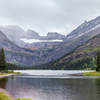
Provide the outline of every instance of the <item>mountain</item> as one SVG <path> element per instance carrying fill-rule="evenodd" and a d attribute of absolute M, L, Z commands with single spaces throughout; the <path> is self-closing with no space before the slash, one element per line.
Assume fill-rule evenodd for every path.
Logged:
<path fill-rule="evenodd" d="M 28 49 L 22 48 L 18 46 L 8 39 L 6 35 L 1 31 L 0 32 L 0 48 L 4 48 L 5 51 L 6 59 L 8 62 L 15 63 L 15 62 L 23 65 L 30 65 L 28 66 L 33 65 L 37 65 L 43 62 L 44 58 L 43 60 L 44 57 L 40 57 L 43 56 L 42 51 L 37 51 Z"/>
<path fill-rule="evenodd" d="M 58 42 L 62 42 L 65 37 L 65 36 L 60 34 L 56 32 L 50 32 L 46 35 L 48 36 L 40 36 L 39 33 L 36 32 L 30 29 L 26 31 L 21 28 L 22 27 L 11 25 L 7 26 L 0 26 L 0 30 L 6 35 L 9 40 L 13 42 L 17 45 L 21 47 L 25 47 L 26 49 L 26 47 L 31 49 L 32 47 L 32 49 L 47 48 L 51 48 L 55 45 L 60 43 Z"/>
<path fill-rule="evenodd" d="M 65 38 L 65 36 L 60 34 L 56 32 L 50 32 L 46 35 L 48 36 L 41 36 L 36 32 L 32 30 L 24 31 L 24 30 L 17 26 L 7 26 L 2 28 L 0 27 L 1 31 L 2 30 L 5 37 L 5 40 L 4 39 L 2 40 L 1 38 L 1 43 L 0 45 L 4 47 L 5 48 L 7 60 L 10 62 L 14 62 L 21 63 L 27 65 L 39 65 L 47 63 L 53 61 L 62 57 L 71 52 L 76 48 L 82 45 L 91 39 L 95 36 L 99 34 L 100 34 L 100 17 L 98 17 L 90 21 L 86 21 L 79 26 L 75 29 L 68 35 Z M 6 42 L 5 44 L 6 40 L 5 42 L 6 39 L 9 44 L 9 46 Z"/>
<path fill-rule="evenodd" d="M 35 49 L 48 48 L 52 49 L 53 47 L 61 43 L 61 41 L 62 43 L 65 38 L 65 36 L 60 34 L 56 32 L 50 32 L 45 36 L 41 36 L 37 34 L 34 34 L 33 32 L 34 36 L 34 37 L 29 38 L 31 39 L 28 38 L 20 39 L 26 43 L 22 44 L 24 45 L 24 47 L 30 48 L 30 46 L 32 50 L 32 48 Z M 32 34 L 32 30 L 28 33 L 31 33 Z"/>
<path fill-rule="evenodd" d="M 91 31 L 96 29 L 96 28 L 100 27 L 100 16 L 99 16 L 94 19 L 90 21 L 84 21 L 84 23 L 83 23 L 69 34 L 67 37 L 70 38 L 74 36 L 76 37 L 84 34 L 85 33 L 87 33 Z"/>
<path fill-rule="evenodd" d="M 23 37 L 24 33 L 25 33 L 23 29 L 18 26 L 13 25 L 9 25 L 7 26 L 0 26 L 0 30 L 6 35 L 9 40 L 14 41 L 22 37 Z"/>
<path fill-rule="evenodd" d="M 68 34 L 70 35 L 67 35 L 63 42 L 59 44 L 53 48 L 53 51 L 48 54 L 49 58 L 49 59 L 53 60 L 51 59 L 55 60 L 65 55 L 66 54 L 70 53 L 74 49 L 79 46 L 86 42 L 93 37 L 99 34 L 100 34 L 100 16 L 90 21 L 86 21 L 79 26 L 70 33 Z"/>
<path fill-rule="evenodd" d="M 64 40 L 65 38 L 65 36 L 60 34 L 61 33 L 53 32 L 48 32 L 47 36 L 44 37 L 45 40 L 56 40 L 56 39 L 60 40 Z"/>
<path fill-rule="evenodd" d="M 4 49 L 8 50 L 12 49 L 14 52 L 14 50 L 19 51 L 21 49 L 19 47 L 9 40 L 5 34 L 1 31 L 0 32 L 0 48 L 6 48 Z"/>
<path fill-rule="evenodd" d="M 100 50 L 100 34 L 98 35 L 97 35 L 82 45 L 76 48 L 71 52 L 68 54 L 67 54 L 59 59 L 55 61 L 48 64 L 48 66 L 52 66 L 51 70 L 52 69 L 83 69 L 90 68 L 92 69 L 96 64 L 96 59 L 95 61 L 97 54 L 98 50 Z"/>
<path fill-rule="evenodd" d="M 40 39 L 41 36 L 36 32 L 32 30 L 29 29 L 24 35 L 23 38 L 32 39 Z M 20 38 L 22 38 L 21 36 Z"/>
<path fill-rule="evenodd" d="M 68 35 L 67 35 L 65 39 L 64 37 L 64 41 L 52 47 L 50 52 L 47 51 L 45 58 L 44 64 L 55 60 L 61 58 L 66 55 L 72 52 L 73 52 L 74 49 L 81 46 L 82 45 L 97 35 L 99 35 L 100 33 L 100 17 L 98 17 L 90 21 L 86 21 L 80 25 Z M 60 68 L 58 64 L 58 68 L 57 66 L 58 70 Z M 49 67 L 53 67 L 51 66 L 53 65 L 49 66 Z M 62 66 L 64 66 L 63 63 Z"/>
<path fill-rule="evenodd" d="M 24 31 L 20 28 L 15 26 L 9 26 L 5 28 L 1 28 L 3 29 L 2 30 L 4 29 L 4 32 L 0 31 L 0 48 L 4 48 L 5 50 L 6 58 L 8 62 L 15 63 L 15 62 L 20 64 L 23 65 L 27 65 L 31 66 L 32 65 L 36 65 L 48 62 L 49 61 L 45 59 L 45 56 L 48 56 L 48 52 L 51 52 L 52 51 L 50 47 L 52 47 L 55 43 L 55 45 L 58 43 L 54 42 L 50 42 L 52 43 L 47 42 L 42 44 L 41 42 L 37 43 L 38 47 L 42 46 L 40 47 L 42 48 L 37 50 L 33 49 L 36 47 L 37 48 L 36 44 L 35 43 L 32 50 L 32 46 L 30 46 L 34 44 L 29 45 L 31 44 L 29 44 L 26 48 L 24 47 L 22 47 L 24 46 L 20 44 L 20 46 L 15 44 L 20 43 L 19 40 L 19 38 L 23 37 L 32 38 L 32 34 L 33 35 L 33 39 L 36 35 L 40 37 L 42 37 L 38 35 L 38 33 L 29 30 L 28 33 L 25 33 L 30 35 L 25 35 Z M 20 36 L 19 34 L 20 32 Z M 43 48 L 44 47 L 46 48 Z"/>

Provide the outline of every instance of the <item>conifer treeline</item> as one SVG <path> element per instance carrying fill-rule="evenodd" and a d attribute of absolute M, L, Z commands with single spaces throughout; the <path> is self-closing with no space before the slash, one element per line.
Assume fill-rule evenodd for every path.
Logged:
<path fill-rule="evenodd" d="M 6 62 L 4 50 L 2 47 L 0 50 L 0 70 L 6 70 L 7 67 Z"/>
<path fill-rule="evenodd" d="M 100 71 L 100 51 L 98 51 L 97 56 L 97 66 L 96 71 Z"/>

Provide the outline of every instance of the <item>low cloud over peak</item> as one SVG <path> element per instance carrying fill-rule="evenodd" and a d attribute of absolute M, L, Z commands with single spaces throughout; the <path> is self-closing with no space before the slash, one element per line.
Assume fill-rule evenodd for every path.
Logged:
<path fill-rule="evenodd" d="M 41 35 L 45 34 L 50 31 L 55 31 L 65 35 L 67 34 L 80 24 L 85 20 L 89 20 L 99 15 L 100 7 L 100 1 L 98 0 L 0 0 L 0 24 L 3 25 L 19 25 L 26 29 L 30 28 L 37 31 L 37 32 L 41 33 Z"/>

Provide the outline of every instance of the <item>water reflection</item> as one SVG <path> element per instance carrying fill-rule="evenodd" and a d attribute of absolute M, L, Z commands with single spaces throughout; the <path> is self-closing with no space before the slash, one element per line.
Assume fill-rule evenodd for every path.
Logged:
<path fill-rule="evenodd" d="M 95 84 L 96 84 L 95 86 L 96 92 L 96 96 L 95 94 L 96 98 L 100 98 L 100 79 L 96 79 Z"/>
<path fill-rule="evenodd" d="M 41 79 L 37 78 L 19 77 L 14 76 L 14 77 L 11 78 L 11 77 L 6 81 L 2 80 L 1 82 L 0 80 L 0 87 L 5 88 L 16 98 L 19 97 L 29 97 L 33 99 L 31 100 L 100 100 L 100 79 L 96 78 L 98 79 L 88 79 L 84 78 L 80 79 L 74 78 L 76 79 L 71 78 L 65 79 L 54 79 L 50 78 L 52 79 L 44 78 L 46 79 L 40 78 Z M 6 86 L 2 86 L 5 84 L 2 85 L 3 82 L 4 84 L 4 81 Z"/>
<path fill-rule="evenodd" d="M 3 78 L 5 79 L 0 79 L 0 88 L 6 89 L 6 85 L 8 80 L 8 78 Z"/>

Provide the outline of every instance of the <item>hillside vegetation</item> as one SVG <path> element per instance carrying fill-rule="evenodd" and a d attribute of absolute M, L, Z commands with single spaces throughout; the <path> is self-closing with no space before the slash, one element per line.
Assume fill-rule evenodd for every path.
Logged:
<path fill-rule="evenodd" d="M 51 69 L 95 69 L 96 65 L 96 61 L 95 58 L 96 60 L 97 51 L 99 50 L 100 46 L 100 34 L 96 36 L 89 40 L 89 41 L 78 47 L 68 54 L 53 62 L 51 62 L 45 66 L 51 66 Z"/>

